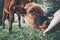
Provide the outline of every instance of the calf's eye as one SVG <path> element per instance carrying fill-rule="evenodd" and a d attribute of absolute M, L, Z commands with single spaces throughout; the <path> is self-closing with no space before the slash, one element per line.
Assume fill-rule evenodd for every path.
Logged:
<path fill-rule="evenodd" d="M 33 15 L 35 14 L 35 11 L 34 10 L 30 10 L 30 12 L 29 13 Z"/>

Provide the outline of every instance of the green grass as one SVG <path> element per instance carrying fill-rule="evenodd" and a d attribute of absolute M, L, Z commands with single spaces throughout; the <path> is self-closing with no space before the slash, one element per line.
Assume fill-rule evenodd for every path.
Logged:
<path fill-rule="evenodd" d="M 0 26 L 0 40 L 60 40 L 60 32 L 53 33 L 45 37 L 44 37 L 42 33 L 44 32 L 38 29 L 34 28 L 33 29 L 30 25 L 24 24 L 22 24 L 22 28 L 21 29 L 19 28 L 17 23 L 14 23 L 13 25 L 12 34 L 8 34 L 7 31 L 8 33 L 8 27 L 10 26 L 6 25 L 4 30 L 3 28 L 2 30 L 2 26 Z"/>

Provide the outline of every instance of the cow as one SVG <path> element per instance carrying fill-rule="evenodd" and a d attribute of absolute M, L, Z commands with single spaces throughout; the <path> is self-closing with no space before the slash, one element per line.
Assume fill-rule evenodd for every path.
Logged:
<path fill-rule="evenodd" d="M 14 13 L 17 13 L 18 17 L 19 25 L 19 27 L 21 27 L 20 20 L 20 16 L 22 16 L 22 13 L 24 15 L 26 11 L 25 10 L 24 8 L 26 4 L 31 2 L 31 0 L 4 0 L 4 4 L 3 13 L 2 21 L 3 29 L 5 25 L 4 21 L 5 23 L 5 16 L 8 15 L 9 15 L 9 20 L 8 18 L 9 22 L 9 29 L 8 33 L 12 33 L 12 25 L 14 18 Z"/>
<path fill-rule="evenodd" d="M 48 27 L 46 26 L 50 23 L 46 20 L 50 20 L 47 18 L 48 17 L 44 15 L 44 10 L 41 5 L 34 3 L 29 3 L 26 8 L 26 10 L 25 21 L 34 28 L 38 28 L 39 29 L 44 30 Z"/>
<path fill-rule="evenodd" d="M 43 36 L 46 36 L 50 30 L 51 31 L 53 28 L 57 27 L 56 28 L 58 27 L 59 29 L 60 25 L 60 9 L 54 13 L 54 17 L 53 18 L 48 26 L 47 30 L 46 28 L 44 32 L 43 31 Z"/>

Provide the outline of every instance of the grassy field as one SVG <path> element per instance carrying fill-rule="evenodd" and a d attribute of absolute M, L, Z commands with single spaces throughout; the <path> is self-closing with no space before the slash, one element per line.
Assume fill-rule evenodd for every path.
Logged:
<path fill-rule="evenodd" d="M 13 26 L 12 34 L 7 34 L 8 30 L 8 25 L 5 26 L 5 29 L 2 29 L 2 26 L 0 26 L 0 40 L 60 40 L 60 32 L 53 33 L 45 37 L 42 35 L 42 32 L 44 32 L 38 29 L 34 28 L 33 28 L 30 26 L 26 24 L 22 24 L 22 28 L 20 29 L 19 30 L 18 23 L 14 23 Z"/>

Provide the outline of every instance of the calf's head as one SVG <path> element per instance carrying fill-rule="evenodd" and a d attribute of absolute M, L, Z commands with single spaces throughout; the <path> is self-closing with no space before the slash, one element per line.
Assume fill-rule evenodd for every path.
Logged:
<path fill-rule="evenodd" d="M 41 29 L 45 29 L 46 27 L 46 21 L 44 21 L 48 18 L 45 16 L 44 17 L 44 12 L 42 8 L 43 7 L 41 7 L 37 5 L 29 4 L 26 9 L 26 13 L 25 18 L 27 23 L 28 23 L 33 27 L 40 28 Z"/>

